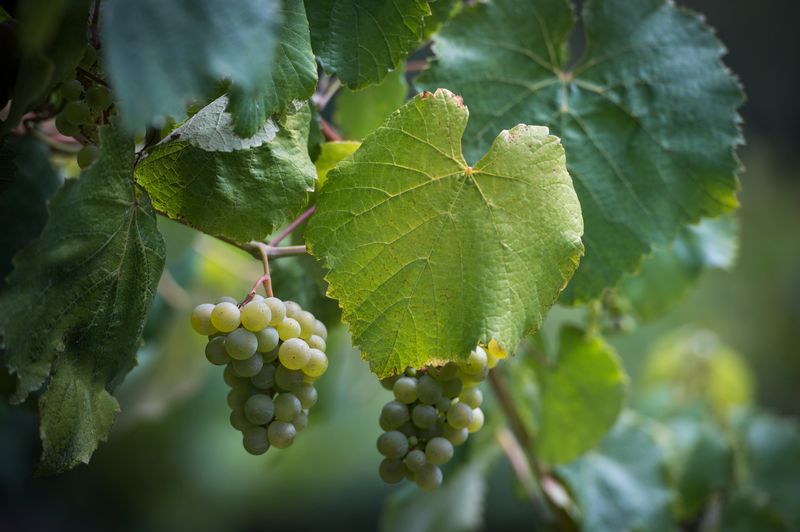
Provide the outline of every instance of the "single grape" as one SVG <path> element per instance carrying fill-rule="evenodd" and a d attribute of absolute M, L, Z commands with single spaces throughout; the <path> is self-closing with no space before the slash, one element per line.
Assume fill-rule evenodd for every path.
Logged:
<path fill-rule="evenodd" d="M 279 299 L 275 297 L 268 297 L 264 299 L 264 301 L 270 309 L 271 313 L 270 325 L 274 327 L 280 324 L 286 316 L 286 308 L 283 302 Z"/>
<path fill-rule="evenodd" d="M 62 114 L 56 115 L 55 122 L 55 126 L 58 131 L 62 134 L 69 137 L 74 137 L 80 134 L 80 128 L 68 121 L 66 117 Z"/>
<path fill-rule="evenodd" d="M 238 301 L 234 298 L 230 296 L 222 296 L 215 301 L 215 304 L 225 303 L 223 302 L 231 303 L 238 306 Z"/>
<path fill-rule="evenodd" d="M 381 462 L 379 468 L 379 475 L 383 481 L 389 484 L 397 484 L 405 478 L 405 469 L 402 461 L 395 459 L 384 458 Z"/>
<path fill-rule="evenodd" d="M 231 388 L 238 387 L 244 387 L 245 383 L 244 379 L 243 379 L 236 374 L 231 364 L 226 366 L 226 367 L 223 373 L 223 379 L 226 384 Z"/>
<path fill-rule="evenodd" d="M 240 312 L 240 319 L 243 327 L 248 330 L 253 332 L 257 332 L 267 327 L 271 318 L 271 312 L 268 306 L 262 301 L 251 301 L 244 306 Z"/>
<path fill-rule="evenodd" d="M 440 368 L 439 373 L 439 378 L 442 380 L 450 380 L 455 379 L 458 375 L 458 371 L 459 367 L 457 363 L 451 361 L 446 364 Z"/>
<path fill-rule="evenodd" d="M 273 387 L 275 383 L 275 379 L 276 367 L 271 364 L 264 364 L 260 372 L 250 379 L 254 386 L 262 390 L 267 390 Z"/>
<path fill-rule="evenodd" d="M 294 391 L 305 383 L 303 372 L 298 370 L 291 370 L 281 365 L 276 368 L 274 377 L 275 381 L 275 384 L 280 388 L 287 391 Z"/>
<path fill-rule="evenodd" d="M 483 396 L 481 390 L 476 387 L 471 387 L 463 390 L 459 396 L 459 400 L 472 408 L 478 408 L 482 404 Z"/>
<path fill-rule="evenodd" d="M 233 408 L 231 413 L 229 419 L 231 426 L 237 430 L 242 431 L 249 429 L 254 427 L 254 425 L 248 421 L 245 415 L 243 406 L 240 405 Z"/>
<path fill-rule="evenodd" d="M 438 416 L 436 409 L 433 406 L 421 404 L 417 404 L 412 411 L 412 420 L 416 426 L 422 429 L 430 428 L 436 423 Z"/>
<path fill-rule="evenodd" d="M 469 432 L 467 428 L 456 429 L 452 427 L 448 424 L 444 424 L 442 428 L 442 436 L 446 438 L 455 446 L 462 445 L 468 438 Z"/>
<path fill-rule="evenodd" d="M 84 124 L 88 122 L 91 114 L 88 106 L 85 102 L 79 101 L 70 101 L 65 106 L 61 114 L 62 114 L 67 121 L 77 126 Z"/>
<path fill-rule="evenodd" d="M 485 419 L 483 411 L 479 408 L 475 408 L 472 412 L 472 420 L 468 426 L 468 430 L 470 433 L 474 433 L 478 431 L 482 428 Z"/>
<path fill-rule="evenodd" d="M 315 326 L 317 321 L 313 314 L 307 311 L 299 311 L 294 317 L 296 321 L 300 324 L 301 330 L 300 337 L 304 339 L 309 339 L 313 335 Z"/>
<path fill-rule="evenodd" d="M 403 433 L 409 440 L 409 447 L 416 445 L 418 442 L 417 434 L 418 430 L 416 426 L 412 422 L 408 421 L 395 430 L 397 430 Z M 417 441 L 412 445 L 412 437 Z M 393 430 L 391 429 L 383 429 L 386 430 Z"/>
<path fill-rule="evenodd" d="M 401 377 L 394 382 L 393 391 L 394 395 L 397 400 L 403 403 L 408 404 L 414 403 L 417 399 L 417 380 L 411 377 Z"/>
<path fill-rule="evenodd" d="M 261 294 L 254 294 L 251 299 L 251 301 L 255 301 L 256 302 L 265 300 L 265 297 L 260 295 Z"/>
<path fill-rule="evenodd" d="M 236 387 L 231 389 L 227 396 L 227 402 L 230 408 L 235 408 L 243 406 L 251 394 L 251 390 L 245 386 L 240 387 Z"/>
<path fill-rule="evenodd" d="M 310 358 L 309 346 L 305 341 L 299 338 L 291 338 L 284 341 L 279 350 L 279 357 L 281 364 L 289 369 L 298 370 L 304 367 Z"/>
<path fill-rule="evenodd" d="M 81 169 L 84 169 L 90 166 L 96 159 L 98 155 L 99 151 L 97 146 L 91 145 L 87 145 L 82 148 L 77 154 L 76 159 L 78 164 Z"/>
<path fill-rule="evenodd" d="M 273 419 L 275 412 L 275 405 L 272 398 L 263 394 L 253 394 L 246 402 L 244 406 L 244 412 L 246 417 L 249 422 L 255 425 L 266 425 Z"/>
<path fill-rule="evenodd" d="M 402 429 L 401 431 L 407 436 L 408 440 L 409 448 L 413 448 L 418 445 L 419 441 L 415 434 L 416 432 L 415 430 L 414 434 L 410 434 L 412 435 L 406 434 Z"/>
<path fill-rule="evenodd" d="M 317 320 L 314 327 L 314 334 L 320 337 L 327 342 L 328 333 L 327 328 L 323 322 L 319 320 Z"/>
<path fill-rule="evenodd" d="M 454 451 L 453 444 L 447 439 L 443 437 L 435 437 L 426 443 L 425 452 L 427 461 L 432 464 L 441 465 L 448 462 L 453 457 Z"/>
<path fill-rule="evenodd" d="M 282 393 L 277 395 L 274 401 L 275 405 L 275 417 L 278 421 L 291 422 L 302 410 L 301 404 L 298 398 L 294 395 L 290 393 Z"/>
<path fill-rule="evenodd" d="M 239 327 L 240 319 L 240 311 L 236 304 L 224 300 L 223 302 L 216 304 L 211 313 L 211 323 L 219 332 L 229 333 L 235 330 Z"/>
<path fill-rule="evenodd" d="M 377 450 L 383 455 L 388 458 L 392 458 L 399 459 L 405 456 L 408 451 L 408 441 L 406 436 L 402 433 L 393 429 L 380 435 L 377 441 Z"/>
<path fill-rule="evenodd" d="M 305 366 L 303 366 L 302 371 L 308 376 L 316 378 L 324 374 L 328 367 L 328 359 L 325 353 L 315 348 L 311 348 L 309 351 L 309 358 Z"/>
<path fill-rule="evenodd" d="M 389 430 L 396 429 L 410 420 L 409 410 L 406 405 L 397 401 L 389 401 L 383 408 L 380 415 L 380 426 L 385 430 Z"/>
<path fill-rule="evenodd" d="M 279 344 L 279 337 L 277 331 L 271 327 L 267 327 L 255 333 L 257 340 L 257 351 L 264 353 L 272 352 Z"/>
<path fill-rule="evenodd" d="M 293 390 L 293 392 L 299 399 L 303 409 L 309 409 L 318 401 L 318 393 L 316 389 L 313 385 L 304 383 Z"/>
<path fill-rule="evenodd" d="M 473 411 L 469 406 L 463 403 L 457 402 L 452 404 L 448 410 L 446 418 L 449 425 L 456 429 L 467 428 L 472 421 Z"/>
<path fill-rule="evenodd" d="M 429 491 L 438 488 L 442 482 L 442 473 L 440 468 L 436 465 L 429 463 L 425 463 L 416 473 L 415 479 L 419 488 L 425 491 Z"/>
<path fill-rule="evenodd" d="M 466 361 L 462 366 L 462 370 L 469 375 L 481 375 L 487 368 L 487 354 L 479 345 L 470 354 Z"/>
<path fill-rule="evenodd" d="M 385 390 L 393 391 L 393 387 L 395 382 L 401 377 L 397 375 L 392 376 L 383 378 L 379 381 Z"/>
<path fill-rule="evenodd" d="M 407 455 L 404 459 L 405 464 L 411 471 L 416 472 L 426 463 L 426 453 L 418 448 L 413 450 L 409 451 Z"/>
<path fill-rule="evenodd" d="M 263 367 L 263 359 L 260 354 L 256 353 L 249 358 L 244 360 L 233 360 L 231 364 L 236 374 L 244 378 L 250 378 L 259 374 Z"/>
<path fill-rule="evenodd" d="M 286 316 L 292 318 L 296 319 L 297 314 L 303 311 L 300 305 L 293 301 L 287 299 L 284 303 L 286 310 Z"/>
<path fill-rule="evenodd" d="M 211 335 L 218 332 L 211 322 L 211 314 L 214 308 L 214 304 L 201 304 L 194 308 L 191 315 L 191 324 L 193 329 L 198 333 L 202 335 Z"/>
<path fill-rule="evenodd" d="M 446 397 L 442 397 L 435 405 L 438 412 L 445 414 L 449 408 L 452 403 L 452 400 Z"/>
<path fill-rule="evenodd" d="M 64 99 L 70 101 L 78 100 L 83 92 L 83 86 L 79 80 L 74 79 L 64 83 L 61 88 L 61 93 Z"/>
<path fill-rule="evenodd" d="M 205 354 L 208 361 L 215 365 L 224 365 L 230 362 L 230 358 L 226 352 L 225 347 L 225 336 L 220 336 L 214 338 L 208 342 L 205 348 Z"/>
<path fill-rule="evenodd" d="M 79 64 L 81 68 L 88 70 L 93 67 L 97 60 L 97 51 L 91 44 L 87 44 L 84 50 L 84 52 Z"/>
<path fill-rule="evenodd" d="M 112 98 L 110 90 L 106 87 L 99 85 L 94 85 L 86 91 L 86 101 L 93 112 L 101 112 L 106 110 L 112 103 Z"/>
<path fill-rule="evenodd" d="M 300 326 L 298 322 L 292 318 L 287 317 L 283 320 L 276 327 L 279 334 L 280 339 L 284 341 L 290 339 L 299 337 L 301 330 Z"/>
<path fill-rule="evenodd" d="M 269 443 L 276 448 L 287 448 L 292 444 L 296 435 L 297 431 L 294 425 L 288 422 L 280 421 L 274 421 L 269 424 L 267 431 Z"/>
<path fill-rule="evenodd" d="M 297 432 L 299 432 L 306 428 L 308 423 L 308 415 L 306 411 L 303 411 L 293 419 L 291 423 L 295 428 Z"/>
<path fill-rule="evenodd" d="M 243 431 L 243 446 L 248 453 L 255 455 L 260 455 L 265 453 L 269 449 L 270 445 L 268 438 L 268 432 L 266 428 L 260 426 L 256 426 Z"/>
<path fill-rule="evenodd" d="M 315 335 L 311 335 L 307 342 L 309 347 L 317 349 L 324 352 L 326 348 L 326 344 L 325 340 L 318 335 L 314 334 Z"/>
<path fill-rule="evenodd" d="M 256 336 L 252 333 L 242 328 L 238 328 L 227 335 L 225 344 L 226 350 L 229 356 L 235 360 L 243 360 L 248 359 L 253 356 L 256 352 L 258 342 Z"/>
<path fill-rule="evenodd" d="M 431 405 L 436 404 L 442 396 L 442 389 L 439 383 L 434 378 L 429 375 L 424 375 L 418 380 L 417 389 L 418 397 L 420 402 Z"/>
<path fill-rule="evenodd" d="M 418 429 L 417 434 L 419 440 L 425 442 L 429 441 L 434 438 L 442 435 L 442 430 L 444 423 L 438 421 L 431 426 L 427 428 L 422 429 Z"/>
<path fill-rule="evenodd" d="M 462 390 L 462 381 L 457 378 L 449 380 L 443 381 L 441 382 L 442 390 L 443 395 L 448 398 L 454 398 L 458 396 Z"/>

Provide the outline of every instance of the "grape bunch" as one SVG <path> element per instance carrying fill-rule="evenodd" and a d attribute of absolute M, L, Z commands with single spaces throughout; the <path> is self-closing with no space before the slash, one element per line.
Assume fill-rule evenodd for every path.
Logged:
<path fill-rule="evenodd" d="M 211 364 L 225 367 L 223 378 L 231 388 L 227 400 L 231 409 L 230 424 L 243 433 L 243 445 L 246 451 L 255 455 L 264 454 L 270 447 L 285 448 L 292 444 L 297 433 L 307 426 L 309 409 L 316 403 L 318 395 L 313 383 L 328 369 L 328 359 L 325 353 L 327 334 L 325 325 L 293 301 L 282 301 L 277 298 L 257 295 L 240 307 L 233 298 L 222 298 L 215 304 L 201 304 L 192 311 L 191 324 L 195 331 L 209 338 L 204 353 Z"/>
<path fill-rule="evenodd" d="M 443 476 L 440 466 L 448 462 L 454 455 L 454 448 L 464 443 L 470 434 L 478 431 L 484 425 L 484 414 L 480 407 L 484 398 L 478 386 L 501 358 L 507 355 L 493 340 L 487 350 L 479 346 L 460 364 L 452 361 L 443 366 L 419 369 L 409 368 L 402 374 L 383 379 L 382 385 L 393 392 L 395 398 L 383 407 L 380 416 L 380 426 L 385 431 L 377 440 L 378 451 L 385 457 L 379 467 L 379 474 L 384 481 L 391 484 L 397 483 L 406 478 L 414 481 L 423 490 L 436 489 L 442 482 Z"/>

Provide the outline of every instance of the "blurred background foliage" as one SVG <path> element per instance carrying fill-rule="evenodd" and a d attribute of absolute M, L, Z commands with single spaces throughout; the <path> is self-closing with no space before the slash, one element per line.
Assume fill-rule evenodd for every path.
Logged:
<path fill-rule="evenodd" d="M 800 414 L 800 239 L 800 75 L 798 19 L 800 3 L 776 0 L 757 7 L 745 0 L 691 0 L 680 3 L 704 13 L 731 51 L 725 62 L 740 76 L 750 98 L 742 110 L 748 144 L 739 152 L 745 166 L 738 220 L 720 222 L 726 232 L 738 225 L 739 250 L 724 246 L 705 255 L 693 247 L 704 229 L 688 231 L 670 250 L 656 252 L 640 279 L 628 279 L 608 303 L 606 338 L 619 354 L 630 379 L 629 410 L 597 449 L 556 470 L 572 487 L 577 501 L 588 501 L 584 516 L 588 528 L 673 527 L 668 508 L 690 520 L 704 504 L 717 512 L 714 523 L 726 530 L 800 529 L 800 435 L 792 419 Z M 209 366 L 203 355 L 203 340 L 191 332 L 187 316 L 193 305 L 227 294 L 243 295 L 259 272 L 259 263 L 229 246 L 159 218 L 168 248 L 168 275 L 162 280 L 136 367 L 117 391 L 122 410 L 109 442 L 102 444 L 89 464 L 57 477 L 39 478 L 32 476 L 40 452 L 35 409 L 0 407 L 0 530 L 235 530 L 300 529 L 399 530 L 530 529 L 533 514 L 525 490 L 494 443 L 495 430 L 501 430 L 502 414 L 488 402 L 486 428 L 459 454 L 447 473 L 447 488 L 421 499 L 412 485 L 397 489 L 382 483 L 376 474 L 379 457 L 374 445 L 379 409 L 388 396 L 352 347 L 345 328 L 334 326 L 338 319 L 336 304 L 318 298 L 321 271 L 308 257 L 274 260 L 276 295 L 298 300 L 331 326 L 330 371 L 319 383 L 320 401 L 311 414 L 308 428 L 291 450 L 253 458 L 241 449 L 240 435 L 229 427 L 221 369 Z M 539 339 L 528 344 L 511 364 L 523 365 L 525 357 L 538 350 L 553 358 L 562 325 L 583 322 L 586 312 L 556 307 Z M 652 320 L 652 301 L 639 286 L 648 272 L 662 280 L 658 260 L 678 271 L 685 288 L 650 294 L 650 298 L 671 299 L 671 311 Z M 379 109 L 385 102 L 366 91 L 343 94 L 338 120 L 364 106 Z M 626 512 L 590 507 L 607 503 L 598 494 L 621 488 L 619 505 L 637 510 L 642 520 L 633 524 L 619 519 Z M 678 493 L 675 499 L 647 477 L 667 466 Z M 533 371 L 511 366 L 521 377 L 514 382 L 523 398 Z M 729 503 L 723 511 L 713 497 L 734 478 L 736 487 L 725 492 Z M 355 137 L 375 124 L 352 122 L 345 129 Z M 396 100 L 402 80 L 386 80 Z M 719 269 L 734 252 L 739 257 L 729 270 Z M 533 393 L 529 407 L 532 424 L 538 399 Z M 683 521 L 690 530 L 704 523 Z M 639 469 L 628 479 L 634 461 Z"/>

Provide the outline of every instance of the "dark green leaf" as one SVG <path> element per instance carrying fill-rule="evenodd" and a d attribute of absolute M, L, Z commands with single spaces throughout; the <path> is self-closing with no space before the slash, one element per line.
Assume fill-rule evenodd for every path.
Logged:
<path fill-rule="evenodd" d="M 467 7 L 447 24 L 435 38 L 436 60 L 420 79 L 421 86 L 430 89 L 443 85 L 461 94 L 470 103 L 474 116 L 467 130 L 464 152 L 473 161 L 487 149 L 497 132 L 521 122 L 547 125 L 564 140 L 569 172 L 574 178 L 586 225 L 586 256 L 567 291 L 567 298 L 580 301 L 598 297 L 604 288 L 616 286 L 623 273 L 634 271 L 651 246 L 670 242 L 682 226 L 735 209 L 738 163 L 733 149 L 741 140 L 736 109 L 742 103 L 742 93 L 735 79 L 719 60 L 725 50 L 701 18 L 665 0 L 604 0 L 584 3 L 583 21 L 586 33 L 586 49 L 573 67 L 566 46 L 574 25 L 572 9 L 566 0 L 519 1 L 497 0 Z"/>
<path fill-rule="evenodd" d="M 720 530 L 727 532 L 745 532 L 764 531 L 777 532 L 790 530 L 775 510 L 761 494 L 742 490 L 736 490 L 725 501 L 721 519 Z"/>
<path fill-rule="evenodd" d="M 164 247 L 148 198 L 136 190 L 133 181 L 134 144 L 115 129 L 103 129 L 101 157 L 79 179 L 67 181 L 50 202 L 48 222 L 41 236 L 14 258 L 15 268 L 0 299 L 0 330 L 4 338 L 8 367 L 18 375 L 18 387 L 13 399 L 17 403 L 43 384 L 50 382 L 39 403 L 43 449 L 41 471 L 58 472 L 88 461 L 98 442 L 106 438 L 118 406 L 110 392 L 132 366 L 146 314 L 152 300 L 164 262 Z"/>
<path fill-rule="evenodd" d="M 326 71 L 336 75 L 349 88 L 362 88 L 382 80 L 388 72 L 398 66 L 400 62 L 421 40 L 424 27 L 424 17 L 431 13 L 426 0 L 394 0 L 390 2 L 382 0 L 305 0 L 310 25 L 313 48 Z"/>
<path fill-rule="evenodd" d="M 297 213 L 306 203 L 308 194 L 313 188 L 315 172 L 307 152 L 307 138 L 310 119 L 307 104 L 285 116 L 268 120 L 256 135 L 244 140 L 234 133 L 230 115 L 225 110 L 228 99 L 221 97 L 209 104 L 161 142 L 136 168 L 136 178 L 149 192 L 157 209 L 204 232 L 242 242 L 265 238 L 279 225 Z"/>
<path fill-rule="evenodd" d="M 235 132 L 242 137 L 250 137 L 256 134 L 268 119 L 275 114 L 281 112 L 294 100 L 308 100 L 313 95 L 317 80 L 317 65 L 311 47 L 308 24 L 302 0 L 285 0 L 282 12 L 283 23 L 270 77 L 265 84 L 258 87 L 257 92 L 251 93 L 234 88 L 230 95 L 229 112 L 233 115 Z"/>
<path fill-rule="evenodd" d="M 380 126 L 388 116 L 404 103 L 408 90 L 403 69 L 398 69 L 389 73 L 380 84 L 358 91 L 354 91 L 344 88 L 338 94 L 335 101 L 336 109 L 334 118 L 344 138 L 360 140 Z"/>

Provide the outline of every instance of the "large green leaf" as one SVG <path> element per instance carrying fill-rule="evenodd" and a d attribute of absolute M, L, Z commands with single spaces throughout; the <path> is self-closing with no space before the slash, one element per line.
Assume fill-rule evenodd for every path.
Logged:
<path fill-rule="evenodd" d="M 351 88 L 361 88 L 380 81 L 416 46 L 423 36 L 424 17 L 431 13 L 426 0 L 394 0 L 390 2 L 382 0 L 304 0 L 310 24 L 312 44 L 315 52 L 326 71 L 336 74 L 345 85 Z"/>
<path fill-rule="evenodd" d="M 48 472 L 61 471 L 87 461 L 100 440 L 106 438 L 119 405 L 110 393 L 132 366 L 147 312 L 164 264 L 164 247 L 148 197 L 136 189 L 133 180 L 134 147 L 132 142 L 113 128 L 101 132 L 102 148 L 99 160 L 78 179 L 67 181 L 50 202 L 48 222 L 41 236 L 14 258 L 15 268 L 0 298 L 0 332 L 4 338 L 8 367 L 18 375 L 18 386 L 13 401 L 18 402 L 47 382 L 47 389 L 39 401 L 43 445 L 42 470 Z"/>
<path fill-rule="evenodd" d="M 522 125 L 501 133 L 484 158 L 474 166 L 468 166 L 461 155 L 461 138 L 469 114 L 461 99 L 444 89 L 414 97 L 365 140 L 359 149 L 330 172 L 306 234 L 311 250 L 329 270 L 330 295 L 339 300 L 344 316 L 373 371 L 382 376 L 409 366 L 418 367 L 436 361 L 463 359 L 476 344 L 495 338 L 510 351 L 524 334 L 537 329 L 543 317 L 573 273 L 582 252 L 580 207 L 565 166 L 563 149 L 557 138 L 549 135 L 546 128 Z"/>
<path fill-rule="evenodd" d="M 541 416 L 537 438 L 537 456 L 544 461 L 553 464 L 561 464 L 569 462 L 599 443 L 612 427 L 623 407 L 626 391 L 627 377 L 614 350 L 599 337 L 588 338 L 585 331 L 572 327 L 564 327 L 560 337 L 560 352 L 555 367 L 540 371 L 541 395 Z"/>
<path fill-rule="evenodd" d="M 157 209 L 204 232 L 242 242 L 264 238 L 287 219 L 298 213 L 306 203 L 308 194 L 313 188 L 315 172 L 307 151 L 309 113 L 307 104 L 288 115 L 268 120 L 254 136 L 243 140 L 233 130 L 231 115 L 226 112 L 227 98 L 221 97 L 209 104 L 166 138 L 136 167 L 136 180 L 148 190 Z"/>
<path fill-rule="evenodd" d="M 649 531 L 673 531 L 675 527 L 670 511 L 673 495 L 670 488 L 668 476 L 668 453 L 657 440 L 655 425 L 628 411 L 620 418 L 612 432 L 605 438 L 598 448 L 565 467 L 559 468 L 559 472 L 571 487 L 582 511 L 581 529 L 592 532 Z"/>
<path fill-rule="evenodd" d="M 234 131 L 242 137 L 254 136 L 270 116 L 284 110 L 294 100 L 307 100 L 313 95 L 317 81 L 317 65 L 311 47 L 308 23 L 302 0 L 285 0 L 282 12 L 283 23 L 270 77 L 253 95 L 235 87 L 230 94 L 230 111 L 234 118 Z"/>
<path fill-rule="evenodd" d="M 521 122 L 547 125 L 562 138 L 586 222 L 586 256 L 567 291 L 570 299 L 585 300 L 597 297 L 604 288 L 615 286 L 623 273 L 635 271 L 641 257 L 655 244 L 667 244 L 685 224 L 735 209 L 738 165 L 733 148 L 741 141 L 736 110 L 742 101 L 742 93 L 735 79 L 719 60 L 725 49 L 699 17 L 665 0 L 595 0 L 584 3 L 585 50 L 573 67 L 566 46 L 573 28 L 573 14 L 567 0 L 524 1 L 498 0 L 469 6 L 447 24 L 435 39 L 436 60 L 420 79 L 421 87 L 446 86 L 469 100 L 474 117 L 465 136 L 465 154 L 473 160 L 483 153 L 498 131 Z"/>
<path fill-rule="evenodd" d="M 354 91 L 344 88 L 338 93 L 335 102 L 336 107 L 334 118 L 344 138 L 360 140 L 381 125 L 389 115 L 402 105 L 405 101 L 408 90 L 403 69 L 398 69 L 389 73 L 381 83 L 358 91 Z"/>
<path fill-rule="evenodd" d="M 321 144 L 319 157 L 315 160 L 315 167 L 317 172 L 318 186 L 321 187 L 327 179 L 327 174 L 343 159 L 349 156 L 360 146 L 360 142 L 354 141 L 335 141 Z"/>
<path fill-rule="evenodd" d="M 247 97 L 255 96 L 270 80 L 274 53 L 279 37 L 281 17 L 279 0 L 239 0 L 235 2 L 224 0 L 109 0 L 103 3 L 102 39 L 105 65 L 119 100 L 122 115 L 129 128 L 141 128 L 157 117 L 172 116 L 181 117 L 188 99 L 206 97 L 220 80 L 228 77 L 233 83 L 233 87 Z"/>

